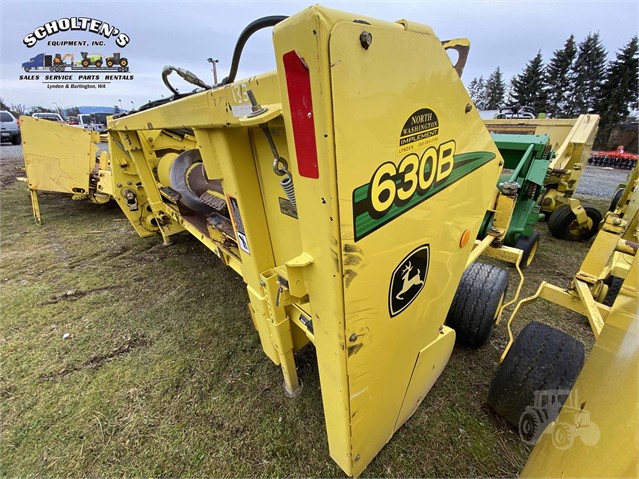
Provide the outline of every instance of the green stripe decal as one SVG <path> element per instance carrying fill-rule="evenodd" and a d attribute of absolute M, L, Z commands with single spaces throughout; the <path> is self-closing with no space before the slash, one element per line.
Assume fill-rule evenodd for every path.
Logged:
<path fill-rule="evenodd" d="M 455 155 L 453 168 L 451 172 L 443 181 L 436 183 L 423 193 L 415 192 L 408 202 L 400 206 L 393 204 L 386 214 L 380 218 L 373 218 L 369 213 L 369 201 L 368 197 L 369 183 L 356 188 L 353 192 L 354 236 L 357 241 L 419 204 L 438 193 L 495 158 L 495 153 L 485 152 L 472 152 Z M 395 179 L 396 184 L 400 184 L 402 179 Z"/>

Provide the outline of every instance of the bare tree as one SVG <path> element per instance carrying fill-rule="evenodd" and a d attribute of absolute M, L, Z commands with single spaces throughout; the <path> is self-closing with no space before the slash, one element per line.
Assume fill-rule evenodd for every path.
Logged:
<path fill-rule="evenodd" d="M 26 105 L 18 103 L 19 104 L 11 104 L 10 110 L 14 115 L 15 116 L 21 116 L 25 114 L 27 110 L 27 109 Z"/>

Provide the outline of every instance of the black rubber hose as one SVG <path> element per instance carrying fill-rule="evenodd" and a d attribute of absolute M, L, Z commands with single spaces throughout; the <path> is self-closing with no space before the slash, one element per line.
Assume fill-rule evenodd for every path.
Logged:
<path fill-rule="evenodd" d="M 178 95 L 179 94 L 178 90 L 173 87 L 170 83 L 168 79 L 168 77 L 172 72 L 176 70 L 175 67 L 170 66 L 166 66 L 163 68 L 162 75 L 162 79 L 165 85 L 174 95 Z"/>
<path fill-rule="evenodd" d="M 274 15 L 260 18 L 250 23 L 242 32 L 238 38 L 233 54 L 230 72 L 228 76 L 222 80 L 221 84 L 224 85 L 233 82 L 236 77 L 242 51 L 246 43 L 250 36 L 261 29 L 274 26 L 289 17 L 280 15 Z"/>
<path fill-rule="evenodd" d="M 174 95 L 179 95 L 178 91 L 172 86 L 168 80 L 168 76 L 173 72 L 175 72 L 187 82 L 204 89 L 210 89 L 211 87 L 205 83 L 194 74 L 187 70 L 169 65 L 168 65 L 163 68 L 162 73 L 162 78 L 165 85 Z"/>

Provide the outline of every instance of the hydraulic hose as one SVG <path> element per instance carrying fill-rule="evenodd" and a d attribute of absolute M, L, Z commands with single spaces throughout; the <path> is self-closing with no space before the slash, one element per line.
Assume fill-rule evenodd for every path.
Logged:
<path fill-rule="evenodd" d="M 163 68 L 162 73 L 162 79 L 165 85 L 175 96 L 179 95 L 179 92 L 169 83 L 168 76 L 173 72 L 175 72 L 187 82 L 199 87 L 206 89 L 212 88 L 201 80 L 201 79 L 191 72 L 187 70 L 169 65 L 168 65 Z"/>
<path fill-rule="evenodd" d="M 238 38 L 234 49 L 231 67 L 229 75 L 223 79 L 220 85 L 224 85 L 233 82 L 236 76 L 243 48 L 250 36 L 261 29 L 273 26 L 289 17 L 280 15 L 263 17 L 252 22 L 244 29 Z M 174 71 L 186 81 L 204 89 L 211 89 L 212 87 L 208 85 L 193 73 L 187 70 L 169 65 L 162 69 L 162 80 L 165 85 L 173 94 L 173 98 L 162 99 L 151 101 L 135 110 L 118 115 L 118 116 L 126 116 L 132 113 L 141 111 L 158 106 L 177 99 L 187 96 L 192 93 L 179 93 L 177 89 L 170 83 L 168 77 Z"/>
<path fill-rule="evenodd" d="M 262 17 L 252 22 L 244 29 L 238 38 L 233 54 L 231 68 L 228 76 L 222 80 L 221 84 L 225 85 L 234 81 L 237 74 L 242 51 L 246 43 L 250 36 L 261 29 L 274 26 L 289 17 L 280 15 Z"/>

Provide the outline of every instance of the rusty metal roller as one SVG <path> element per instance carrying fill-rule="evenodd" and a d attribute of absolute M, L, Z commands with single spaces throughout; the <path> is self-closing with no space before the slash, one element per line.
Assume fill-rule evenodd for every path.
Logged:
<path fill-rule="evenodd" d="M 171 165 L 169 172 L 170 186 L 181 195 L 180 202 L 190 209 L 197 213 L 205 215 L 211 214 L 215 209 L 203 202 L 199 197 L 208 190 L 221 190 L 221 185 L 219 180 L 208 180 L 202 161 L 201 155 L 198 149 L 191 149 L 184 152 L 177 156 Z"/>

